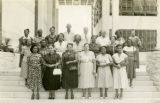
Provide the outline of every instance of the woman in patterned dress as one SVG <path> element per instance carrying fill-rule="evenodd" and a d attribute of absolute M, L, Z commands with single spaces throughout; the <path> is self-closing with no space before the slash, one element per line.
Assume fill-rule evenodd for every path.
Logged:
<path fill-rule="evenodd" d="M 78 63 L 78 68 L 79 78 L 79 82 L 78 87 L 82 89 L 83 95 L 82 94 L 83 99 L 85 97 L 87 98 L 91 97 L 91 89 L 95 87 L 95 81 L 96 69 L 96 65 L 95 56 L 93 52 L 91 51 L 89 51 L 89 45 L 90 44 L 86 43 L 84 45 L 84 51 L 81 52 L 78 58 L 79 62 Z M 86 95 L 86 90 L 88 93 L 88 97 Z"/>
<path fill-rule="evenodd" d="M 78 73 L 77 62 L 78 64 L 77 60 L 76 53 L 77 52 L 73 51 L 73 45 L 74 44 L 71 43 L 67 44 L 67 50 L 63 53 L 62 58 L 62 65 L 63 65 L 62 69 L 63 67 L 62 72 L 62 84 L 64 89 L 65 87 L 66 92 L 65 99 L 68 99 L 68 91 L 70 88 L 71 92 L 71 99 L 74 99 L 73 89 L 78 87 Z"/>
<path fill-rule="evenodd" d="M 49 91 L 49 98 L 47 99 L 54 99 L 55 97 L 55 90 L 58 90 L 59 89 L 61 85 L 60 80 L 60 75 L 53 75 L 53 70 L 58 67 L 60 67 L 60 58 L 59 54 L 57 54 L 55 50 L 51 44 L 48 48 L 49 53 L 48 54 L 44 56 L 43 61 L 44 59 L 44 63 L 43 63 L 45 67 L 44 75 L 42 80 L 43 82 L 43 86 L 45 90 Z"/>
<path fill-rule="evenodd" d="M 27 58 L 31 53 L 30 49 L 31 45 L 31 41 L 29 39 L 27 42 L 27 45 L 22 47 L 22 52 L 20 53 L 24 55 L 23 56 L 21 68 L 20 76 L 24 78 L 25 80 L 25 85 L 27 85 L 28 69 Z"/>
<path fill-rule="evenodd" d="M 123 54 L 122 45 L 119 44 L 115 47 L 117 47 L 117 53 L 116 53 L 112 56 L 114 64 L 113 65 L 113 74 L 114 88 L 116 91 L 115 99 L 119 98 L 120 100 L 123 96 L 123 89 L 129 88 L 128 87 L 128 81 L 126 69 L 126 65 L 128 64 L 128 57 L 124 52 Z M 118 92 L 120 88 L 120 96 Z"/>
<path fill-rule="evenodd" d="M 100 50 L 101 51 L 101 55 L 100 53 L 96 58 L 98 69 L 98 88 L 100 88 L 100 97 L 105 97 L 103 98 L 107 97 L 107 93 L 108 89 L 109 88 L 113 86 L 113 81 L 112 74 L 110 69 L 110 65 L 112 65 L 113 61 L 112 62 L 112 57 L 108 54 L 106 54 L 106 47 L 104 46 L 102 46 Z M 103 93 L 103 89 L 105 89 L 105 92 L 103 96 Z"/>
<path fill-rule="evenodd" d="M 28 65 L 28 75 L 27 84 L 28 88 L 32 90 L 32 94 L 31 99 L 34 99 L 36 95 L 36 99 L 39 99 L 40 97 L 39 93 L 39 89 L 42 87 L 42 83 L 41 72 L 42 72 L 41 70 L 42 58 L 40 54 L 38 54 L 39 50 L 38 46 L 36 45 L 32 45 L 30 51 L 31 49 L 31 53 L 29 57 L 28 55 L 27 61 Z M 37 92 L 36 94 L 35 96 L 35 92 Z"/>
<path fill-rule="evenodd" d="M 136 53 L 136 49 L 133 45 L 131 40 L 129 39 L 127 43 L 128 45 L 123 48 L 124 54 L 125 52 L 128 56 L 128 60 L 127 71 L 128 77 L 130 81 L 130 87 L 132 87 L 132 81 L 136 76 L 136 57 L 135 59 Z"/>

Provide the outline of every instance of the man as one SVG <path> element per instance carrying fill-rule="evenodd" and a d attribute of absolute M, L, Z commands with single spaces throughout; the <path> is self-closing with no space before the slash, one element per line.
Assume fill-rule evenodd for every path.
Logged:
<path fill-rule="evenodd" d="M 110 45 L 110 41 L 108 37 L 106 37 L 106 32 L 104 31 L 102 31 L 101 36 L 97 38 L 96 43 L 100 45 L 101 46 L 106 46 Z"/>
<path fill-rule="evenodd" d="M 71 24 L 67 24 L 66 26 L 67 32 L 64 33 L 64 41 L 66 41 L 68 43 L 73 43 L 74 38 L 74 34 L 71 32 L 71 28 L 72 28 Z"/>
<path fill-rule="evenodd" d="M 83 29 L 83 33 L 84 33 L 82 36 L 82 41 L 85 43 L 90 43 L 90 38 L 91 38 L 89 34 L 88 33 L 88 27 L 84 27 Z"/>
<path fill-rule="evenodd" d="M 33 41 L 32 37 L 29 36 L 30 30 L 29 29 L 25 29 L 24 32 L 24 36 L 22 36 L 19 40 L 19 52 L 21 53 L 22 49 L 23 46 L 27 46 L 27 41 L 29 41 L 30 40 L 32 44 L 33 42 Z M 21 67 L 22 59 L 23 59 L 23 55 L 22 54 L 20 54 L 20 58 L 19 67 Z"/>

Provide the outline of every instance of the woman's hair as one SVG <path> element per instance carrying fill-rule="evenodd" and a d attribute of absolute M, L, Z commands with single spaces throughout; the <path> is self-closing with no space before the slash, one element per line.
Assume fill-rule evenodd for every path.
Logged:
<path fill-rule="evenodd" d="M 80 42 L 81 40 L 81 35 L 77 34 L 74 36 L 74 38 L 73 42 L 74 42 L 76 41 L 76 37 L 79 36 L 80 38 Z"/>
<path fill-rule="evenodd" d="M 67 46 L 68 48 L 69 45 L 73 47 L 73 43 L 68 43 Z"/>
<path fill-rule="evenodd" d="M 53 29 L 51 28 L 55 29 L 55 27 L 53 25 L 52 28 L 51 26 L 49 30 Z"/>
<path fill-rule="evenodd" d="M 85 47 L 87 45 L 89 45 L 89 43 L 85 43 L 84 46 Z"/>
<path fill-rule="evenodd" d="M 61 33 L 57 35 L 57 40 L 59 40 L 60 35 L 62 35 L 64 40 L 64 35 L 65 34 Z"/>
<path fill-rule="evenodd" d="M 97 37 L 97 35 L 93 35 L 92 34 L 91 39 L 94 37 L 98 38 Z"/>
<path fill-rule="evenodd" d="M 26 31 L 30 32 L 30 30 L 28 28 L 23 31 L 25 32 Z"/>
<path fill-rule="evenodd" d="M 99 52 L 101 52 L 103 47 L 104 48 L 106 49 L 106 54 L 107 52 L 107 47 L 105 46 L 101 46 L 99 50 Z"/>
<path fill-rule="evenodd" d="M 122 44 L 118 44 L 117 43 L 116 48 L 120 47 L 124 47 L 123 46 Z"/>
<path fill-rule="evenodd" d="M 33 44 L 30 49 L 30 50 L 33 54 L 33 51 L 34 47 L 37 47 L 38 50 L 37 53 L 39 52 L 39 49 L 37 45 L 35 44 Z"/>

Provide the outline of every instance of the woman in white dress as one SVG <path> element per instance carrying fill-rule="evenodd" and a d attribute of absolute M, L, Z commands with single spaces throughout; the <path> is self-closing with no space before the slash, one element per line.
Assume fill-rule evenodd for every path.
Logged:
<path fill-rule="evenodd" d="M 106 47 L 104 46 L 102 46 L 100 50 L 101 52 L 97 57 L 96 59 L 98 68 L 98 88 L 100 88 L 100 97 L 105 97 L 103 98 L 107 97 L 107 93 L 108 89 L 109 88 L 113 86 L 113 80 L 111 71 L 110 66 L 111 64 L 112 66 L 113 60 L 112 62 L 112 57 L 108 54 L 106 54 Z M 105 92 L 103 96 L 103 90 L 105 87 Z"/>
<path fill-rule="evenodd" d="M 94 53 L 91 51 L 89 51 L 89 45 L 90 44 L 86 43 L 84 45 L 84 51 L 81 52 L 78 58 L 79 60 L 78 66 L 79 78 L 79 83 L 78 87 L 83 89 L 82 90 L 83 93 L 82 97 L 86 97 L 88 98 L 91 97 L 91 89 L 95 87 L 95 82 L 96 66 L 95 56 Z M 86 95 L 86 90 L 88 93 L 88 97 Z"/>
<path fill-rule="evenodd" d="M 120 100 L 123 96 L 123 89 L 125 89 L 129 87 L 128 85 L 128 81 L 126 69 L 126 65 L 128 64 L 128 57 L 124 52 L 123 54 L 122 45 L 118 44 L 120 45 L 115 46 L 117 47 L 117 52 L 119 53 L 115 53 L 112 57 L 113 57 L 113 63 L 114 61 L 113 68 L 113 74 L 114 84 L 114 88 L 116 91 L 115 99 L 120 98 Z M 118 94 L 119 88 L 120 90 L 120 94 Z"/>
<path fill-rule="evenodd" d="M 31 47 L 31 40 L 28 40 L 27 43 L 27 45 L 22 47 L 22 52 L 21 53 L 23 56 L 21 68 L 20 76 L 24 78 L 25 80 L 25 85 L 27 85 L 28 69 L 27 58 L 31 53 L 30 49 Z"/>

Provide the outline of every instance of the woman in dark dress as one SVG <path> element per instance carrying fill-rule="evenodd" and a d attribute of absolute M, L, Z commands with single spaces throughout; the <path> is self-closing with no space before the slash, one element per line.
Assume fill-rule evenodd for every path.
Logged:
<path fill-rule="evenodd" d="M 60 84 L 60 75 L 53 75 L 53 71 L 56 67 L 60 66 L 60 58 L 59 54 L 56 53 L 54 48 L 53 48 L 51 44 L 48 48 L 49 52 L 48 54 L 44 56 L 44 65 L 46 66 L 45 69 L 43 79 L 42 78 L 44 89 L 48 91 L 49 91 L 49 99 L 54 99 L 55 97 L 55 90 L 58 90 L 59 89 L 61 85 Z"/>
<path fill-rule="evenodd" d="M 74 99 L 73 89 L 78 87 L 78 71 L 77 64 L 78 66 L 77 62 L 76 53 L 77 52 L 73 51 L 73 44 L 71 43 L 70 42 L 67 46 L 67 50 L 63 53 L 62 58 L 62 63 L 63 67 L 62 72 L 62 80 L 63 88 L 67 89 L 66 90 L 65 100 L 66 99 L 68 99 L 68 91 L 70 88 L 71 92 L 71 99 Z"/>

